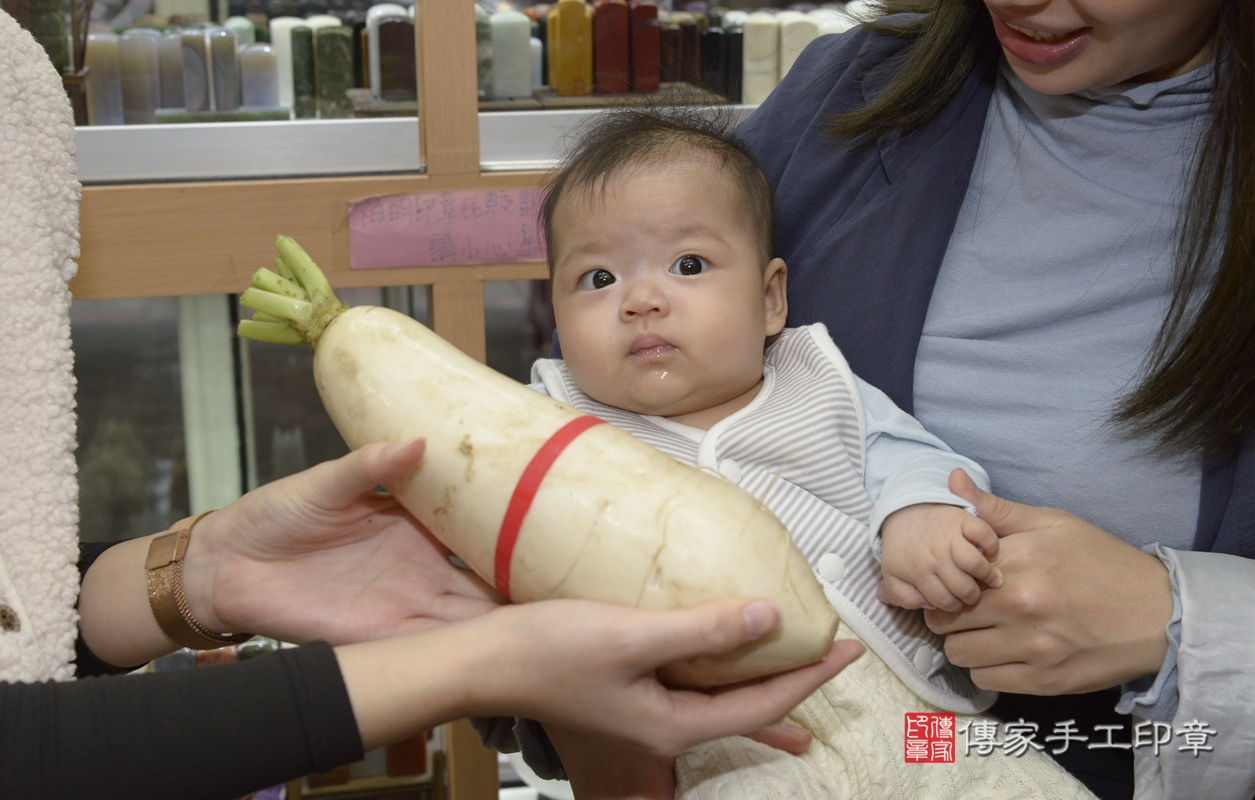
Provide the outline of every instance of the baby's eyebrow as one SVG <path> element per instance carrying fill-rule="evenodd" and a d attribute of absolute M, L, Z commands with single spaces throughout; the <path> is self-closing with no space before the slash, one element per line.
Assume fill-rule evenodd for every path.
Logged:
<path fill-rule="evenodd" d="M 607 247 L 601 240 L 595 240 L 580 245 L 563 252 L 560 258 L 555 261 L 554 268 L 555 273 L 567 266 L 573 261 L 581 257 L 587 257 L 596 258 L 608 252 L 611 248 Z"/>
<path fill-rule="evenodd" d="M 730 245 L 729 241 L 725 238 L 721 230 L 699 223 L 680 225 L 667 229 L 666 235 L 674 239 L 681 239 L 690 237 L 710 239 L 724 245 Z"/>

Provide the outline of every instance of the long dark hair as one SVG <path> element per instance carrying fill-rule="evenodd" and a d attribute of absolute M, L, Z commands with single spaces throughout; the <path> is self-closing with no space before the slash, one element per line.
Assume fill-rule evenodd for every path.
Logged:
<path fill-rule="evenodd" d="M 1210 120 L 1194 154 L 1188 199 L 1178 226 L 1174 287 L 1170 304 L 1138 385 L 1123 396 L 1112 417 L 1131 435 L 1152 437 L 1165 453 L 1219 453 L 1255 430 L 1255 4 L 1250 0 L 1223 0 L 1214 24 L 1215 82 Z M 981 0 L 881 0 L 879 10 L 885 14 L 915 12 L 906 22 L 874 20 L 868 24 L 880 33 L 914 40 L 883 93 L 859 109 L 831 120 L 830 130 L 835 136 L 863 145 L 894 131 L 910 131 L 933 117 L 951 99 L 986 51 L 998 47 L 988 12 Z"/>

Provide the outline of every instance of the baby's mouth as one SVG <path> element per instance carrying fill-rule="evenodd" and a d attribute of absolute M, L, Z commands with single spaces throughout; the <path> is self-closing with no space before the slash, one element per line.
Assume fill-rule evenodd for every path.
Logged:
<path fill-rule="evenodd" d="M 655 358 L 678 349 L 661 337 L 655 334 L 642 334 L 634 339 L 630 345 L 629 356 L 640 358 Z"/>

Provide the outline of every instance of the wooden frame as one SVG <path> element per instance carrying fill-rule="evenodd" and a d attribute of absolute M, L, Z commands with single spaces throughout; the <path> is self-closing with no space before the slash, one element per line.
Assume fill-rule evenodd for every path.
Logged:
<path fill-rule="evenodd" d="M 280 232 L 295 237 L 325 271 L 334 287 L 348 287 L 429 284 L 433 286 L 432 328 L 466 352 L 481 360 L 485 358 L 482 287 L 483 281 L 547 278 L 547 267 L 542 263 L 505 264 L 355 271 L 349 269 L 347 207 L 354 200 L 385 194 L 430 190 L 527 187 L 539 185 L 543 173 L 478 173 L 471 175 L 433 176 L 423 175 L 148 184 L 84 187 L 81 208 L 81 255 L 79 272 L 70 287 L 78 299 L 237 293 L 248 287 L 251 273 L 272 263 L 274 236 Z"/>
<path fill-rule="evenodd" d="M 246 288 L 252 272 L 271 263 L 273 237 L 281 232 L 296 238 L 327 273 L 334 287 L 432 285 L 432 326 L 441 335 L 477 359 L 485 359 L 482 287 L 484 281 L 547 278 L 545 264 L 529 263 L 360 271 L 348 269 L 347 207 L 353 200 L 404 192 L 535 187 L 544 179 L 541 172 L 480 172 L 474 12 L 473 0 L 416 0 L 420 148 L 426 172 L 398 175 L 84 186 L 81 208 L 81 258 L 70 291 L 79 299 L 236 293 Z"/>
<path fill-rule="evenodd" d="M 338 287 L 430 284 L 431 311 L 434 330 L 478 360 L 485 360 L 483 281 L 547 278 L 546 265 L 534 263 L 360 271 L 349 270 L 346 213 L 350 201 L 386 194 L 430 190 L 520 188 L 540 185 L 542 172 L 481 172 L 478 134 L 477 67 L 473 0 L 416 0 L 420 146 L 425 168 L 424 174 L 327 178 L 84 186 L 81 208 L 81 255 L 78 274 L 71 284 L 73 296 L 82 299 L 236 293 L 247 287 L 251 273 L 272 261 L 271 243 L 279 231 L 297 238 Z M 475 733 L 464 720 L 446 727 L 450 800 L 495 800 L 498 794 L 496 753 L 482 748 Z"/>

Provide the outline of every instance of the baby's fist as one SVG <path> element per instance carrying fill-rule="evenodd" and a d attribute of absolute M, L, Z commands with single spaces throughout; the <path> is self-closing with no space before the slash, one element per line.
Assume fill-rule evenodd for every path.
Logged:
<path fill-rule="evenodd" d="M 958 506 L 928 503 L 909 506 L 891 514 L 881 527 L 885 587 L 892 601 L 905 608 L 938 608 L 954 612 L 979 601 L 981 588 L 979 581 L 995 588 L 1002 584 L 1002 573 L 991 563 L 998 553 L 998 537 L 989 525 Z"/>

